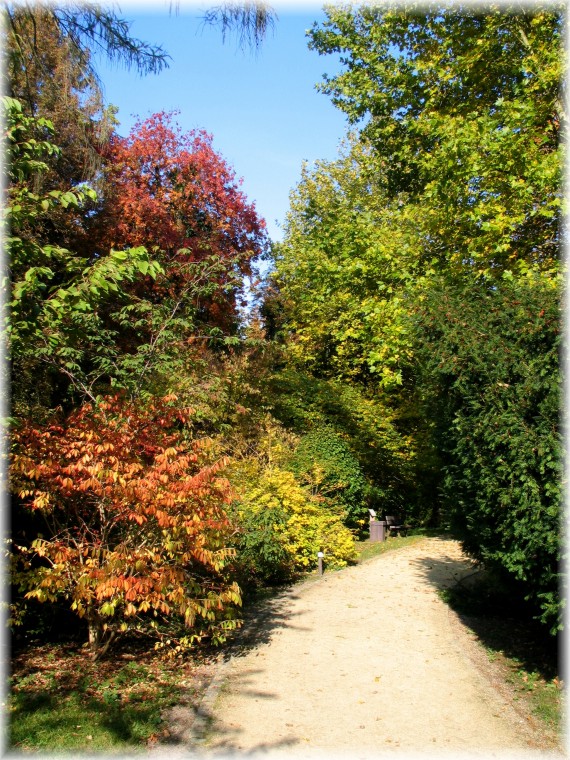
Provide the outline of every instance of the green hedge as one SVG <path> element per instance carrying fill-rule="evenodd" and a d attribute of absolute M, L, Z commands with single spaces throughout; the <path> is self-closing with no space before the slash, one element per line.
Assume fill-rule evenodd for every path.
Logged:
<path fill-rule="evenodd" d="M 560 357 L 561 339 L 561 295 L 558 280 L 529 276 L 516 280 L 505 280 L 486 288 L 479 283 L 436 287 L 429 293 L 417 321 L 423 402 L 427 413 L 435 422 L 433 444 L 438 450 L 443 466 L 441 486 L 443 505 L 466 550 L 487 565 L 501 570 L 523 588 L 525 597 L 536 607 L 537 617 L 555 633 L 561 626 L 560 570 L 562 491 L 562 443 L 560 427 L 561 385 Z"/>

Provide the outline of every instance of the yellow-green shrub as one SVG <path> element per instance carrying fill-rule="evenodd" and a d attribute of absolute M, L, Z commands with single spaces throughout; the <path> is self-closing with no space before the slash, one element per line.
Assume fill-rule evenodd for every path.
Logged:
<path fill-rule="evenodd" d="M 280 582 L 291 578 L 318 565 L 317 552 L 324 552 L 326 565 L 333 568 L 344 567 L 354 556 L 354 539 L 351 531 L 344 526 L 341 515 L 328 509 L 323 502 L 315 499 L 296 480 L 292 473 L 275 466 L 269 466 L 258 471 L 254 480 L 249 472 L 249 482 L 244 484 L 234 515 L 240 525 L 239 558 L 246 570 L 265 582 Z"/>

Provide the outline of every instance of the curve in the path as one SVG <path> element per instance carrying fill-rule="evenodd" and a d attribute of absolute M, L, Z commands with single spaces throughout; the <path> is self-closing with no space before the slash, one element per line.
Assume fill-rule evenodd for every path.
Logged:
<path fill-rule="evenodd" d="M 452 614 L 436 593 L 472 571 L 472 565 L 462 554 L 457 542 L 445 539 L 427 539 L 418 544 L 385 554 L 369 562 L 299 585 L 271 600 L 264 614 L 251 627 L 225 671 L 226 680 L 216 701 L 205 747 L 207 755 L 270 755 L 366 758 L 389 754 L 447 756 L 517 757 L 560 756 L 538 748 L 523 721 L 466 656 L 464 646 L 451 621 Z"/>

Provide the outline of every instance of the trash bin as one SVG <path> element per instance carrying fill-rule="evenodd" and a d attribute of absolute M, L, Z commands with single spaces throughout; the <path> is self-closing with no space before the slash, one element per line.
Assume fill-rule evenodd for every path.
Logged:
<path fill-rule="evenodd" d="M 370 520 L 370 542 L 380 542 L 385 540 L 386 536 L 386 521 Z"/>

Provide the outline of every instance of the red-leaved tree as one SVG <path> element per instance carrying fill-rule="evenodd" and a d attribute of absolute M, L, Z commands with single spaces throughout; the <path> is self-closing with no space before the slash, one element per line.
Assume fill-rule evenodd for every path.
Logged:
<path fill-rule="evenodd" d="M 183 132 L 173 121 L 173 114 L 158 113 L 135 125 L 127 138 L 114 135 L 108 150 L 106 175 L 108 181 L 107 218 L 105 247 L 121 248 L 141 245 L 152 251 L 166 272 L 155 282 L 145 282 L 145 297 L 191 301 L 202 322 L 226 330 L 235 323 L 244 277 L 251 274 L 253 260 L 265 254 L 268 244 L 264 221 L 258 216 L 254 204 L 248 202 L 233 171 L 212 146 L 212 136 L 203 131 Z"/>
<path fill-rule="evenodd" d="M 181 647 L 204 635 L 223 641 L 224 631 L 237 625 L 233 612 L 240 603 L 240 589 L 224 574 L 224 567 L 234 553 L 230 546 L 232 528 L 224 510 L 231 498 L 230 484 L 218 474 L 224 462 L 208 463 L 207 444 L 188 438 L 191 410 L 179 408 L 174 397 L 133 405 L 114 395 L 96 405 L 86 404 L 61 421 L 40 428 L 28 423 L 14 431 L 11 473 L 13 488 L 28 509 L 41 514 L 46 521 L 46 537 L 38 537 L 29 545 L 20 544 L 13 547 L 18 569 L 14 576 L 27 597 L 50 603 L 65 598 L 76 613 L 87 620 L 92 656 L 99 657 L 118 633 L 131 629 L 155 632 L 159 642 L 166 637 Z"/>

